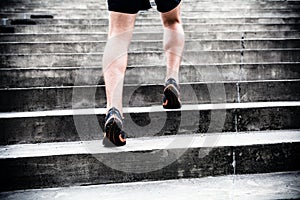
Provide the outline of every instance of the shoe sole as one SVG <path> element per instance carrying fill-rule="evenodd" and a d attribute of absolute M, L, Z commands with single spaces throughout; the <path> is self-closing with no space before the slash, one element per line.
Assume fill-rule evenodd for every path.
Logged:
<path fill-rule="evenodd" d="M 164 93 L 166 100 L 167 101 L 163 103 L 163 108 L 168 109 L 177 109 L 181 108 L 181 102 L 179 98 L 179 91 L 173 85 L 169 85 L 164 89 Z"/>

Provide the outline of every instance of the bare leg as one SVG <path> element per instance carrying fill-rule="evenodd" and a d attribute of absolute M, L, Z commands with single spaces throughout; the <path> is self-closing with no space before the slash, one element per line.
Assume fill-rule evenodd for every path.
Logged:
<path fill-rule="evenodd" d="M 122 114 L 122 103 L 123 85 L 126 67 L 127 67 L 128 49 L 132 36 L 132 34 L 136 17 L 136 14 L 127 14 L 115 12 L 110 12 L 109 19 L 109 27 L 108 40 L 104 51 L 103 60 L 103 72 L 106 90 L 107 104 L 107 111 L 112 107 L 116 107 Z"/>
<path fill-rule="evenodd" d="M 184 32 L 183 28 L 181 24 L 180 13 L 180 3 L 176 8 L 170 11 L 165 13 L 161 13 L 161 17 L 164 27 L 164 49 L 166 54 L 167 60 L 167 69 L 166 80 L 170 78 L 174 78 L 178 83 L 178 77 L 180 64 L 184 47 Z"/>

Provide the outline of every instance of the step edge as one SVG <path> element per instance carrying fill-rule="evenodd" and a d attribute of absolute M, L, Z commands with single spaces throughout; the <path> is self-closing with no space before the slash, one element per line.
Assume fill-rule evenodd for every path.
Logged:
<path fill-rule="evenodd" d="M 0 36 L 6 36 L 25 35 L 103 35 L 107 35 L 107 32 L 102 31 L 100 32 L 79 32 L 61 33 L 46 32 L 36 33 L 0 33 Z M 241 33 L 245 32 L 254 33 L 260 32 L 258 33 L 267 32 L 289 32 L 298 33 L 298 31 L 296 30 L 256 30 L 258 31 L 250 30 L 246 30 L 240 31 L 234 30 L 236 31 L 207 31 L 197 32 L 200 33 Z M 161 34 L 164 32 L 160 32 L 162 33 L 155 31 L 157 32 L 133 32 L 133 34 L 150 34 L 148 33 L 157 34 Z M 195 33 L 194 31 L 185 31 L 185 34 L 190 34 Z"/>
<path fill-rule="evenodd" d="M 288 107 L 300 107 L 300 101 L 277 101 L 275 102 L 258 102 L 236 103 L 229 103 L 207 104 L 197 104 L 183 105 L 182 108 L 178 109 L 171 110 L 167 109 L 163 109 L 161 105 L 157 105 L 148 107 L 127 107 L 123 108 L 124 113 L 145 113 L 164 112 L 168 112 L 196 111 L 219 110 L 238 109 L 265 108 Z M 4 112 L 0 113 L 0 119 L 28 118 L 37 117 L 48 117 L 69 116 L 92 115 L 104 115 L 106 112 L 106 108 L 89 108 L 85 109 L 69 109 L 59 110 L 37 111 L 15 112 Z"/>
<path fill-rule="evenodd" d="M 213 63 L 203 64 L 197 64 L 193 65 L 193 64 L 184 63 L 179 66 L 184 67 L 202 67 L 214 66 L 218 67 L 225 66 L 238 66 L 242 65 L 245 66 L 258 65 L 256 66 L 263 65 L 299 65 L 300 63 L 300 62 L 262 62 L 258 63 L 217 63 L 211 64 Z M 0 66 L 0 71 L 4 71 L 23 70 L 68 70 L 68 69 L 72 70 L 77 69 L 77 70 L 94 69 L 99 69 L 99 66 L 93 66 L 75 67 L 71 66 L 67 67 L 63 66 L 61 67 L 57 66 L 59 67 L 21 67 L 1 68 Z M 132 64 L 127 66 L 128 69 L 134 67 L 132 68 L 139 67 L 149 68 L 154 67 L 165 67 L 165 65 L 134 65 Z"/>
<path fill-rule="evenodd" d="M 264 38 L 252 39 L 254 38 L 246 39 L 190 39 L 190 38 L 185 40 L 185 42 L 242 42 L 240 41 L 249 42 L 273 42 L 284 41 L 282 42 L 291 41 L 300 41 L 300 37 L 298 38 Z M 39 42 L 41 41 L 29 42 L 0 42 L 0 45 L 27 45 L 31 44 L 40 45 L 64 44 L 96 44 L 105 43 L 108 41 L 106 40 L 98 41 L 94 40 L 88 41 L 75 40 L 71 41 L 47 41 Z M 162 42 L 164 41 L 160 39 L 152 40 L 142 40 L 138 39 L 136 40 L 132 40 L 131 44 L 132 43 L 149 43 Z"/>
<path fill-rule="evenodd" d="M 69 55 L 76 56 L 86 56 L 84 55 L 90 56 L 103 55 L 103 52 L 94 52 L 92 53 L 24 53 L 10 54 L 12 53 L 6 54 L 0 54 L 0 56 L 71 56 Z M 243 49 L 244 52 L 251 52 L 251 51 L 255 52 L 272 51 L 280 52 L 281 51 L 300 51 L 300 48 L 271 48 L 269 49 Z M 242 50 L 236 49 L 234 50 L 230 49 L 224 49 L 222 50 L 186 50 L 185 53 L 191 53 L 210 52 L 238 52 L 238 53 Z M 146 50 L 148 51 L 129 51 L 129 56 L 135 54 L 144 54 L 151 53 L 158 54 L 162 54 L 165 52 L 161 50 L 162 51 L 154 50 L 156 51 L 150 50 Z"/>

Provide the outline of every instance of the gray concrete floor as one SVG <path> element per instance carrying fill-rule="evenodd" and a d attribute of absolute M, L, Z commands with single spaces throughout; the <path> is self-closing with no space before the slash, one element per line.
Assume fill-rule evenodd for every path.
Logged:
<path fill-rule="evenodd" d="M 171 200 L 212 199 L 244 199 L 254 200 L 257 199 L 300 199 L 300 171 L 296 172 L 289 172 L 262 174 L 210 177 L 195 179 L 186 179 L 162 181 L 127 183 L 101 185 L 83 186 L 78 186 L 66 188 L 57 188 L 33 190 L 16 191 L 0 193 L 0 200 L 36 200 L 40 199 L 81 200 L 92 200 L 96 199 L 115 200 L 119 199 L 126 200 L 140 199 L 144 200 L 173 199 Z"/>

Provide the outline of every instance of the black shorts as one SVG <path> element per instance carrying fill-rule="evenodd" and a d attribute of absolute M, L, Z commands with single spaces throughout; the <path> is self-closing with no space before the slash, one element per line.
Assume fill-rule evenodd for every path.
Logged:
<path fill-rule="evenodd" d="M 149 0 L 107 0 L 108 4 L 108 10 L 111 11 L 119 12 L 123 13 L 134 14 L 141 10 L 146 10 L 151 8 L 151 4 L 150 4 Z M 157 6 L 157 10 L 162 13 L 170 11 L 175 8 L 177 7 L 181 0 L 155 0 L 155 2 Z"/>

